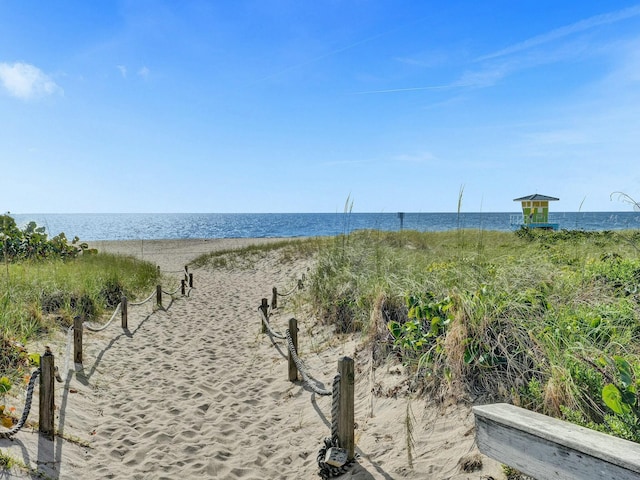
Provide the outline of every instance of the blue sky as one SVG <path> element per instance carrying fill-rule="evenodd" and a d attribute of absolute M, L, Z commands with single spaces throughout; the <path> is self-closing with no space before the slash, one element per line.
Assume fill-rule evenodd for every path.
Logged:
<path fill-rule="evenodd" d="M 516 197 L 539 193 L 561 198 L 552 208 L 558 211 L 630 210 L 630 206 L 610 196 L 618 190 L 640 198 L 640 3 L 617 1 L 508 0 L 503 1 L 299 0 L 117 0 L 44 2 L 32 0 L 0 0 L 0 210 L 15 213 L 125 212 L 341 212 L 348 197 L 357 212 L 456 212 L 459 193 L 463 189 L 462 211 L 517 211 Z"/>

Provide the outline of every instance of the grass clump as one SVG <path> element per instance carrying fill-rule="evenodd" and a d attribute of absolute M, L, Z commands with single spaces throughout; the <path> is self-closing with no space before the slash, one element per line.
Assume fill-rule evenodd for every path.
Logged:
<path fill-rule="evenodd" d="M 490 401 L 507 401 L 523 407 L 601 429 L 640 442 L 640 409 L 637 401 L 638 375 L 640 364 L 640 263 L 635 232 L 532 231 L 502 232 L 459 230 L 448 232 L 396 232 L 360 231 L 335 239 L 319 252 L 317 264 L 310 276 L 310 300 L 320 318 L 340 332 L 362 331 L 370 343 L 381 353 L 395 355 L 413 370 L 423 391 L 441 398 L 448 395 Z"/>
<path fill-rule="evenodd" d="M 132 299 L 151 288 L 156 282 L 158 274 L 157 270 L 153 265 L 128 257 L 103 253 L 92 255 L 83 255 L 72 260 L 30 260 L 9 264 L 6 286 L 0 294 L 0 330 L 5 338 L 10 338 L 24 343 L 37 336 L 47 333 L 57 325 L 70 325 L 77 314 L 88 319 L 96 319 L 107 310 L 115 308 L 124 294 Z"/>
<path fill-rule="evenodd" d="M 310 238 L 282 240 L 265 243 L 255 244 L 240 248 L 218 250 L 201 255 L 190 263 L 195 267 L 210 266 L 216 268 L 251 268 L 255 263 L 261 259 L 266 258 L 269 253 L 274 252 L 278 252 L 280 263 L 289 263 L 297 259 L 311 257 L 321 249 L 326 243 L 328 239 L 317 237 L 319 238 Z"/>

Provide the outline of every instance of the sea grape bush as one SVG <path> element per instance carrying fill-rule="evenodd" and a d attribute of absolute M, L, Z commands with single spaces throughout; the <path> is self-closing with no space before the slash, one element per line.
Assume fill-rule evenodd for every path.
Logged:
<path fill-rule="evenodd" d="M 453 304 L 449 296 L 437 301 L 434 294 L 429 292 L 418 294 L 408 295 L 405 300 L 408 311 L 407 315 L 408 319 L 404 322 L 392 321 L 388 324 L 389 330 L 394 339 L 394 345 L 405 360 L 412 360 L 418 357 L 418 366 L 426 366 L 431 362 L 434 351 L 442 348 L 441 343 L 447 327 L 452 320 L 450 310 Z"/>
<path fill-rule="evenodd" d="M 15 261 L 31 259 L 63 258 L 61 259 L 75 258 L 80 253 L 88 250 L 88 244 L 79 242 L 79 237 L 74 237 L 70 243 L 63 232 L 49 239 L 44 227 L 38 227 L 35 222 L 30 222 L 21 230 L 10 215 L 0 215 L 0 258 L 4 261 Z"/>

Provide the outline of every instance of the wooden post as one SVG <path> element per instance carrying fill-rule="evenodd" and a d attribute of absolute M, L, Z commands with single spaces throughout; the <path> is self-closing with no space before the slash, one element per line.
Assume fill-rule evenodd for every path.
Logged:
<path fill-rule="evenodd" d="M 74 363 L 82 364 L 82 358 L 83 322 L 82 317 L 76 316 L 74 319 L 74 324 L 73 328 L 74 332 Z"/>
<path fill-rule="evenodd" d="M 298 281 L 298 288 L 299 290 L 303 290 L 304 286 L 303 282 L 300 278 Z"/>
<path fill-rule="evenodd" d="M 186 293 L 186 283 L 184 279 L 182 279 L 181 282 L 181 295 L 183 295 L 183 297 Z"/>
<path fill-rule="evenodd" d="M 123 295 L 121 298 L 121 325 L 123 329 L 127 329 L 128 327 L 128 302 L 126 296 Z"/>
<path fill-rule="evenodd" d="M 338 427 L 338 436 L 339 446 L 347 450 L 349 460 L 354 458 L 355 452 L 354 429 L 354 388 L 355 384 L 354 367 L 354 362 L 352 358 L 344 357 L 338 361 L 338 371 L 340 374 L 340 393 L 339 404 Z"/>
<path fill-rule="evenodd" d="M 276 309 L 277 307 L 277 288 L 275 287 L 273 287 L 272 292 L 272 298 L 271 307 L 272 309 Z"/>
<path fill-rule="evenodd" d="M 161 272 L 160 271 L 160 267 L 161 266 L 157 265 L 157 272 L 159 276 Z"/>
<path fill-rule="evenodd" d="M 262 312 L 267 322 L 268 322 L 268 300 L 264 297 L 261 302 L 262 302 L 259 308 Z M 267 327 L 264 322 L 265 321 L 261 321 L 262 327 L 262 333 L 266 333 L 267 331 Z"/>
<path fill-rule="evenodd" d="M 158 307 L 162 307 L 162 290 L 161 285 L 157 285 L 156 290 L 157 305 Z"/>
<path fill-rule="evenodd" d="M 54 432 L 54 411 L 55 407 L 54 400 L 54 357 L 49 347 L 45 347 L 45 353 L 41 356 L 40 363 L 40 382 L 39 405 L 39 430 L 42 435 L 49 440 L 53 440 Z"/>
<path fill-rule="evenodd" d="M 189 287 L 192 288 L 193 288 L 193 273 L 189 273 Z"/>
<path fill-rule="evenodd" d="M 297 321 L 294 317 L 289 320 L 289 330 L 293 345 L 296 352 L 298 351 L 298 332 Z M 289 350 L 288 359 L 288 377 L 291 382 L 297 381 L 298 373 L 297 367 L 294 360 L 291 352 Z"/>

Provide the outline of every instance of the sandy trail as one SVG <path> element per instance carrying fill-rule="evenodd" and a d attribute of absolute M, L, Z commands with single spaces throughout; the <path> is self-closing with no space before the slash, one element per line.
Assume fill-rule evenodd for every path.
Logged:
<path fill-rule="evenodd" d="M 307 269 L 308 261 L 281 263 L 274 253 L 248 267 L 229 269 L 193 268 L 195 288 L 187 298 L 164 299 L 164 309 L 153 311 L 149 304 L 129 309 L 129 330 L 122 331 L 118 319 L 103 333 L 85 332 L 84 363 L 71 368 L 64 384 L 57 384 L 58 430 L 62 433 L 52 442 L 27 429 L 19 433 L 14 441 L 0 440 L 0 448 L 54 479 L 98 478 L 127 479 L 286 479 L 317 478 L 316 454 L 329 430 L 331 398 L 314 395 L 302 382 L 288 382 L 284 343 L 274 346 L 268 336 L 261 334 L 257 308 L 261 298 L 270 296 L 273 285 L 286 292 Z M 408 398 L 388 392 L 402 391 L 403 377 L 399 366 L 389 366 L 374 373 L 379 396 L 371 397 L 371 370 L 366 353 L 356 353 L 357 338 L 333 335 L 329 329 L 304 318 L 292 297 L 285 297 L 271 319 L 275 329 L 283 332 L 291 315 L 300 319 L 300 353 L 313 376 L 330 388 L 338 359 L 345 355 L 356 357 L 356 439 L 360 462 L 341 478 L 361 479 L 426 478 L 453 480 L 503 478 L 496 463 L 483 457 L 484 469 L 471 473 L 461 472 L 459 459 L 473 452 L 473 419 L 467 407 L 432 408 L 423 399 L 412 400 L 407 410 Z M 251 240 L 234 241 L 193 241 L 125 242 L 96 242 L 99 249 L 141 256 L 159 265 L 164 272 L 179 272 L 194 256 L 209 250 L 241 246 Z M 408 456 L 405 423 L 409 411 L 414 424 L 411 463 Z M 0 474 L 0 478 L 36 478 L 14 469 Z M 63 341 L 53 349 L 60 363 L 66 354 Z M 37 420 L 37 403 L 30 418 Z M 178 285 L 180 273 L 171 274 Z"/>

